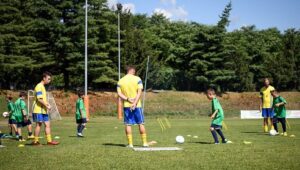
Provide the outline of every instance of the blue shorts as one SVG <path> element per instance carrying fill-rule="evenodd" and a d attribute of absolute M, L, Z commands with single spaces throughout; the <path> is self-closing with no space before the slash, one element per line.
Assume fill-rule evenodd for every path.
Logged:
<path fill-rule="evenodd" d="M 211 126 L 209 127 L 213 128 L 217 130 L 218 129 L 222 129 L 222 125 L 211 124 Z"/>
<path fill-rule="evenodd" d="M 87 122 L 86 118 L 82 118 L 80 119 L 76 119 L 76 123 L 79 124 L 87 123 Z"/>
<path fill-rule="evenodd" d="M 268 117 L 273 118 L 274 116 L 274 112 L 272 108 L 263 108 L 262 111 L 262 117 L 265 118 L 270 118 Z"/>
<path fill-rule="evenodd" d="M 144 117 L 142 112 L 142 108 L 136 108 L 136 109 L 131 111 L 131 109 L 127 107 L 125 107 L 124 110 L 124 124 L 129 125 L 144 124 Z"/>
<path fill-rule="evenodd" d="M 9 119 L 8 122 L 8 124 L 17 124 L 17 121 L 13 119 Z"/>
<path fill-rule="evenodd" d="M 49 121 L 49 116 L 50 115 L 46 114 L 32 113 L 33 122 L 45 122 Z"/>

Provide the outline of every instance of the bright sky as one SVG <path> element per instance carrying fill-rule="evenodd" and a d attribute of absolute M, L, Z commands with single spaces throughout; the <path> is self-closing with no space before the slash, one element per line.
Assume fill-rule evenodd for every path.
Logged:
<path fill-rule="evenodd" d="M 289 28 L 295 28 L 300 29 L 300 0 L 232 0 L 232 9 L 230 18 L 231 22 L 228 28 L 229 31 L 240 28 L 241 26 L 254 25 L 259 29 L 263 29 L 272 27 L 276 27 L 280 30 L 283 31 Z M 212 25 L 218 23 L 219 17 L 229 0 L 108 0 L 109 7 L 118 2 L 122 3 L 125 8 L 130 8 L 133 13 L 142 13 L 151 16 L 154 12 L 161 13 L 172 20 L 194 21 L 199 23 Z"/>

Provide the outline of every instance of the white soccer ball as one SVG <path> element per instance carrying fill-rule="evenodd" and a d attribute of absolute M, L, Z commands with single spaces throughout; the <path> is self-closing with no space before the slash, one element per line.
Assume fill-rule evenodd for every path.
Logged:
<path fill-rule="evenodd" d="M 9 115 L 9 113 L 7 112 L 3 112 L 3 114 L 2 114 L 4 118 L 8 117 Z"/>
<path fill-rule="evenodd" d="M 176 142 L 180 144 L 184 143 L 185 140 L 183 136 L 176 136 Z"/>
<path fill-rule="evenodd" d="M 277 133 L 277 131 L 273 129 L 269 131 L 270 136 L 275 136 Z"/>

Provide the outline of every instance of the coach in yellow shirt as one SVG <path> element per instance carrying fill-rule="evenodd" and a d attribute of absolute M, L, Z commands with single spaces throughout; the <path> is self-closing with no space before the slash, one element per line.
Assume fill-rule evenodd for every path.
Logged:
<path fill-rule="evenodd" d="M 267 132 L 268 132 L 268 118 L 270 118 L 271 122 L 271 129 L 274 129 L 273 125 L 272 125 L 274 113 L 272 107 L 273 99 L 271 93 L 271 91 L 274 91 L 275 89 L 274 87 L 270 85 L 270 82 L 268 78 L 265 78 L 264 81 L 264 87 L 261 88 L 260 93 L 261 102 L 260 103 L 260 110 L 264 119 L 263 123 L 264 127 L 264 131 Z"/>
<path fill-rule="evenodd" d="M 34 141 L 33 141 L 32 145 L 40 145 L 39 140 L 39 136 L 42 125 L 43 123 L 45 126 L 45 132 L 47 140 L 47 144 L 50 145 L 55 145 L 60 144 L 57 142 L 52 140 L 51 136 L 50 123 L 48 112 L 51 108 L 51 107 L 48 102 L 47 97 L 45 86 L 51 82 L 51 73 L 47 72 L 46 71 L 43 75 L 42 81 L 38 84 L 36 86 L 34 90 L 35 94 L 35 99 L 33 105 L 33 114 L 32 112 L 33 121 L 36 122 L 35 133 Z"/>
<path fill-rule="evenodd" d="M 143 112 L 141 107 L 141 103 L 140 99 L 143 88 L 142 80 L 137 76 L 135 76 L 136 69 L 132 66 L 128 66 L 127 69 L 127 74 L 119 80 L 118 84 L 117 85 L 117 90 L 119 97 L 123 100 L 124 112 L 124 117 L 125 131 L 127 136 L 128 142 L 128 147 L 132 148 L 133 146 L 132 135 L 132 131 L 131 126 L 134 125 L 138 125 L 139 127 L 140 132 L 144 147 L 148 147 L 146 132 L 144 125 L 144 117 Z"/>

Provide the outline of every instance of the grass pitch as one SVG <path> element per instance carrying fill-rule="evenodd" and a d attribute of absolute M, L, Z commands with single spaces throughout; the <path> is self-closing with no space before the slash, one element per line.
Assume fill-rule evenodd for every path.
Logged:
<path fill-rule="evenodd" d="M 59 136 L 61 144 L 57 146 L 49 146 L 45 145 L 38 147 L 27 145 L 30 141 L 25 142 L 25 147 L 21 148 L 17 147 L 20 143 L 16 141 L 7 139 L 3 140 L 3 144 L 7 148 L 0 148 L 0 169 L 111 169 L 216 169 L 299 169 L 300 165 L 300 120 L 296 119 L 288 119 L 293 129 L 288 129 L 288 135 L 294 134 L 295 138 L 279 136 L 270 136 L 262 132 L 262 120 L 253 120 L 225 119 L 228 129 L 223 131 L 226 137 L 231 140 L 234 144 L 224 144 L 216 145 L 212 144 L 213 139 L 208 129 L 210 122 L 209 118 L 189 119 L 169 119 L 172 126 L 162 133 L 160 126 L 155 119 L 146 119 L 146 125 L 148 136 L 148 141 L 154 140 L 158 143 L 152 147 L 182 147 L 183 151 L 166 151 L 144 152 L 136 152 L 128 148 L 124 147 L 126 143 L 122 122 L 110 117 L 102 117 L 94 118 L 88 123 L 87 128 L 84 132 L 85 138 L 78 138 L 75 136 L 76 126 L 73 118 L 64 117 L 62 121 L 52 122 L 52 136 Z M 141 141 L 137 127 L 134 127 L 134 146 L 141 146 Z M 186 140 L 184 144 L 175 144 L 175 137 L 178 135 L 182 135 Z M 0 120 L 0 130 L 7 133 L 6 120 Z M 41 138 L 41 143 L 46 143 L 45 138 Z M 253 144 L 244 144 L 243 141 L 248 141 Z M 198 138 L 193 138 L 193 136 L 198 136 Z M 24 128 L 23 132 L 27 132 Z"/>

